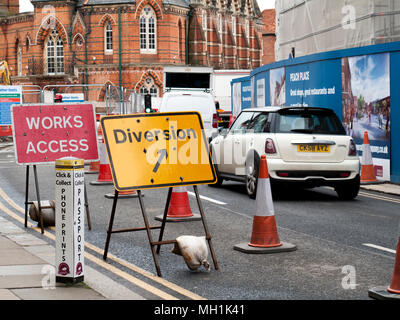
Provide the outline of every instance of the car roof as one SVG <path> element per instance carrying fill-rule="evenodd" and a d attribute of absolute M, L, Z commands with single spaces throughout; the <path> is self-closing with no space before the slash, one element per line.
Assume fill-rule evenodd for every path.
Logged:
<path fill-rule="evenodd" d="M 319 110 L 332 111 L 331 109 L 327 108 L 312 107 L 308 107 L 300 106 L 301 107 L 293 106 L 267 106 L 263 107 L 251 108 L 243 109 L 242 112 L 277 112 L 281 110 L 288 109 L 299 110 L 303 109 L 314 110 Z"/>

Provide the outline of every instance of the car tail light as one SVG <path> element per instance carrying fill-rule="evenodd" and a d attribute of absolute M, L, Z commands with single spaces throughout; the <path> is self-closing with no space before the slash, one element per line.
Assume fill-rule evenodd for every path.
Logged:
<path fill-rule="evenodd" d="M 287 172 L 277 172 L 277 175 L 280 177 L 289 177 L 289 173 Z"/>
<path fill-rule="evenodd" d="M 268 154 L 276 154 L 276 149 L 274 143 L 272 139 L 268 138 L 267 140 L 266 138 L 265 147 L 265 153 Z"/>
<path fill-rule="evenodd" d="M 357 152 L 356 145 L 352 139 L 350 140 L 349 149 L 348 156 L 357 156 Z"/>
<path fill-rule="evenodd" d="M 218 128 L 218 117 L 216 113 L 214 113 L 213 116 L 212 127 L 214 128 Z"/>

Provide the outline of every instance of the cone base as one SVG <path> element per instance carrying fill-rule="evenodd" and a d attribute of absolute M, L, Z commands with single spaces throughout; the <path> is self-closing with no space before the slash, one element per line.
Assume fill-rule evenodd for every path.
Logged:
<path fill-rule="evenodd" d="M 113 181 L 94 181 L 90 182 L 90 185 L 96 185 L 94 186 L 103 185 L 113 185 Z"/>
<path fill-rule="evenodd" d="M 97 174 L 100 172 L 98 171 L 85 171 L 85 174 Z"/>
<path fill-rule="evenodd" d="M 400 300 L 400 293 L 393 293 L 389 292 L 387 287 L 382 287 L 384 286 L 380 287 L 377 287 L 373 288 L 368 291 L 368 296 L 371 298 L 378 300 Z"/>
<path fill-rule="evenodd" d="M 249 243 L 247 244 L 251 247 L 262 248 L 269 248 L 278 247 L 282 246 L 282 244 L 280 241 L 278 244 L 268 245 L 260 245 Z"/>
<path fill-rule="evenodd" d="M 126 198 L 124 199 L 131 198 L 138 198 L 138 194 L 136 193 L 134 194 L 120 194 L 118 195 L 118 199 L 122 199 Z M 110 199 L 114 199 L 114 193 L 110 193 L 108 194 L 104 194 L 105 198 Z M 144 196 L 143 192 L 142 194 L 142 198 Z"/>
<path fill-rule="evenodd" d="M 283 242 L 282 241 L 280 246 L 268 247 L 261 247 L 249 246 L 249 243 L 241 243 L 234 246 L 234 250 L 236 250 L 244 253 L 253 254 L 267 254 L 274 253 L 289 252 L 297 250 L 297 246 L 290 243 Z"/>
<path fill-rule="evenodd" d="M 195 221 L 199 221 L 201 220 L 201 216 L 198 214 L 193 214 L 193 216 L 183 217 L 171 217 L 167 216 L 166 222 L 182 222 Z M 155 220 L 163 222 L 163 215 L 160 215 L 155 217 Z"/>
<path fill-rule="evenodd" d="M 360 181 L 361 186 L 362 185 L 371 184 L 377 184 L 378 182 L 378 180 L 364 180 Z"/>
<path fill-rule="evenodd" d="M 400 296 L 400 290 L 396 290 L 389 287 L 387 288 L 388 292 L 396 294 L 399 294 Z"/>

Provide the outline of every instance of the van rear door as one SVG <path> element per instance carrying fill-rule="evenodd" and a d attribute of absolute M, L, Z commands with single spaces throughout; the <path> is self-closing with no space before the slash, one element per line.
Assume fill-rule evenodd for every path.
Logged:
<path fill-rule="evenodd" d="M 211 95 L 204 94 L 198 93 L 166 93 L 163 99 L 161 108 L 160 112 L 169 112 L 190 111 L 194 111 L 199 112 L 202 118 L 205 128 L 208 129 L 212 128 L 213 115 L 216 111 L 214 102 Z"/>

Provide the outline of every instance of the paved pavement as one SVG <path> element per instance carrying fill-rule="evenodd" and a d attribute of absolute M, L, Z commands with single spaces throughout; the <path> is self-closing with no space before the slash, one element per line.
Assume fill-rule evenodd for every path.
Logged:
<path fill-rule="evenodd" d="M 87 265 L 85 267 L 85 279 L 83 283 L 72 285 L 61 284 L 55 282 L 55 271 L 54 267 L 55 253 L 55 248 L 51 245 L 39 238 L 33 235 L 26 230 L 9 221 L 4 218 L 0 217 L 0 300 L 144 300 L 141 296 L 114 281 Z"/>

